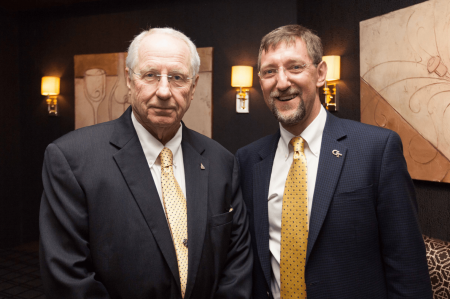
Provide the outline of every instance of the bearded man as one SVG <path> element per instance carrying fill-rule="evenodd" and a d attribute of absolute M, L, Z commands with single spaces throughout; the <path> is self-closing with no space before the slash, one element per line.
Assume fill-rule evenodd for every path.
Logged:
<path fill-rule="evenodd" d="M 265 137 L 239 150 L 236 155 L 240 166 L 243 194 L 250 216 L 250 228 L 254 254 L 253 299 L 280 298 L 337 299 L 432 298 L 424 245 L 417 219 L 417 207 L 414 188 L 403 156 L 401 140 L 395 132 L 335 117 L 322 107 L 319 98 L 319 89 L 325 82 L 327 67 L 322 58 L 322 45 L 319 37 L 300 25 L 287 25 L 272 31 L 262 39 L 258 59 L 259 78 L 265 101 L 279 122 L 279 131 L 273 135 Z"/>

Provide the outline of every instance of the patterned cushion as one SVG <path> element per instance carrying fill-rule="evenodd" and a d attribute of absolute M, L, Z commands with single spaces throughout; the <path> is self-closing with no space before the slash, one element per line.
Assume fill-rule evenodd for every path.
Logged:
<path fill-rule="evenodd" d="M 425 242 L 428 265 L 434 299 L 450 299 L 450 242 L 446 242 L 438 239 L 431 238 L 427 236 L 423 235 L 424 241 Z"/>

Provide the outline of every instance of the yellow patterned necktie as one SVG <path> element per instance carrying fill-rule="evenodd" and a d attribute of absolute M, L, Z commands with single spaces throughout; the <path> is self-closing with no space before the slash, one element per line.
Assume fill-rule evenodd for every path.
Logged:
<path fill-rule="evenodd" d="M 173 156 L 171 150 L 165 147 L 164 147 L 160 154 L 161 164 L 161 177 L 163 201 L 167 219 L 176 251 L 181 287 L 182 296 L 184 299 L 186 288 L 188 269 L 187 216 L 186 200 L 181 189 L 174 176 L 173 169 Z"/>
<path fill-rule="evenodd" d="M 280 289 L 281 299 L 294 298 L 306 298 L 305 268 L 307 248 L 308 232 L 308 212 L 307 205 L 308 201 L 307 184 L 307 164 L 304 152 L 305 141 L 300 137 L 294 137 L 290 142 L 294 149 L 294 157 L 286 181 L 283 198 L 282 211 L 281 238 L 280 277 L 281 291 Z"/>

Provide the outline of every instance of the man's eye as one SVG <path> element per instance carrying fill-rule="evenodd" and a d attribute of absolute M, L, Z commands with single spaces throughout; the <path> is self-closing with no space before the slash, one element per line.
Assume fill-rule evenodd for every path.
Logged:
<path fill-rule="evenodd" d="M 294 65 L 289 68 L 289 69 L 293 71 L 300 71 L 304 70 L 305 66 L 306 65 Z"/>
<path fill-rule="evenodd" d="M 184 78 L 180 75 L 173 75 L 172 77 L 175 81 L 179 81 L 183 79 Z"/>
<path fill-rule="evenodd" d="M 143 76 L 147 79 L 154 79 L 156 76 L 156 74 L 154 73 L 147 73 Z"/>
<path fill-rule="evenodd" d="M 276 70 L 272 69 L 267 70 L 263 71 L 263 74 L 266 75 L 272 75 L 276 73 Z"/>

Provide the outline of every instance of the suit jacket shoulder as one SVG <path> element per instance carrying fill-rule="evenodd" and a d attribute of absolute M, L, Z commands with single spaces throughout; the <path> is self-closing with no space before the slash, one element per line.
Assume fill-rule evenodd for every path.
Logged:
<path fill-rule="evenodd" d="M 53 141 L 53 143 L 59 146 L 65 146 L 72 145 L 77 142 L 83 144 L 87 143 L 94 140 L 109 140 L 111 134 L 114 129 L 115 125 L 118 121 L 118 119 L 106 122 L 98 124 L 77 129 L 66 134 Z"/>
<path fill-rule="evenodd" d="M 335 141 L 344 146 L 348 149 L 349 158 L 352 154 L 356 154 L 356 157 L 351 160 L 365 159 L 373 163 L 380 162 L 386 149 L 388 142 L 390 142 L 394 148 L 402 152 L 402 144 L 399 135 L 395 132 L 388 129 L 366 124 L 351 120 L 341 119 L 328 112 L 322 139 L 322 146 L 325 144 L 331 145 Z"/>
<path fill-rule="evenodd" d="M 368 124 L 362 123 L 361 122 L 352 120 L 339 118 L 335 116 L 328 112 L 327 117 L 327 122 L 326 127 L 338 125 L 342 127 L 346 132 L 351 132 L 361 134 L 369 134 L 384 135 L 386 136 L 394 131 L 388 129 Z"/>
<path fill-rule="evenodd" d="M 183 124 L 183 141 L 187 142 L 192 146 L 199 152 L 201 152 L 204 150 L 208 150 L 208 156 L 223 156 L 229 159 L 233 159 L 234 155 L 230 152 L 218 142 L 195 131 L 188 128 Z"/>
<path fill-rule="evenodd" d="M 114 142 L 114 135 L 124 135 L 120 138 L 131 140 L 133 137 L 137 138 L 137 135 L 134 130 L 125 135 L 117 130 L 117 124 L 125 121 L 121 118 L 111 121 L 82 128 L 73 131 L 66 134 L 52 142 L 47 148 L 55 147 L 62 153 L 72 169 L 80 167 L 91 167 L 106 159 L 110 159 L 120 148 Z M 132 127 L 131 120 L 130 120 L 130 124 Z M 126 144 L 126 142 L 121 143 Z"/>
<path fill-rule="evenodd" d="M 246 165 L 251 165 L 265 158 L 269 155 L 275 153 L 278 143 L 280 136 L 280 132 L 278 129 L 277 132 L 271 135 L 266 136 L 247 145 L 241 148 L 237 151 L 236 156 L 241 167 L 243 167 Z"/>

